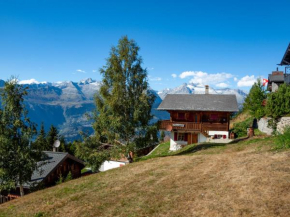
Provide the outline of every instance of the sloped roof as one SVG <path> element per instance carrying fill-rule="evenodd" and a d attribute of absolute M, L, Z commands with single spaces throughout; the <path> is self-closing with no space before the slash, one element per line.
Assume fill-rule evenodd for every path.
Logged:
<path fill-rule="evenodd" d="M 269 74 L 268 78 L 269 82 L 284 82 L 284 74 L 280 75 L 277 75 Z"/>
<path fill-rule="evenodd" d="M 68 153 L 64 152 L 60 152 L 44 151 L 45 155 L 46 153 L 47 158 L 43 161 L 38 162 L 39 167 L 38 170 L 35 170 L 32 175 L 31 180 L 29 183 L 25 184 L 25 187 L 29 187 L 38 183 L 45 179 L 53 170 L 57 168 L 58 165 L 68 158 L 69 158 L 79 163 L 84 165 L 84 162 L 71 155 Z"/>
<path fill-rule="evenodd" d="M 236 97 L 235 95 L 217 94 L 168 94 L 159 106 L 157 110 L 170 110 L 193 111 L 216 111 L 231 112 L 235 112 L 239 111 Z"/>
<path fill-rule="evenodd" d="M 290 42 L 289 44 L 284 55 L 280 64 L 278 65 L 290 65 Z"/>

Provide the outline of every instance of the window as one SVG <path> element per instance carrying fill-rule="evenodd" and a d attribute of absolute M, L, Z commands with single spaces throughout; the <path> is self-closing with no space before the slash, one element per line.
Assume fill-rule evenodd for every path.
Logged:
<path fill-rule="evenodd" d="M 185 134 L 183 133 L 178 133 L 178 141 L 184 141 L 185 137 Z"/>
<path fill-rule="evenodd" d="M 195 118 L 195 123 L 199 122 L 198 121 L 198 117 L 196 113 Z"/>
<path fill-rule="evenodd" d="M 217 121 L 218 119 L 218 115 L 216 114 L 211 114 L 210 116 L 210 120 L 213 121 Z"/>
<path fill-rule="evenodd" d="M 189 121 L 193 121 L 193 113 L 189 113 L 188 119 Z"/>

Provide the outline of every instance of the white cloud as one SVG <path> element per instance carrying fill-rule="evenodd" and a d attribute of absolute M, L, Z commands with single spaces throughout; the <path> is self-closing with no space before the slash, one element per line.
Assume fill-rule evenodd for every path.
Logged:
<path fill-rule="evenodd" d="M 223 83 L 229 79 L 233 77 L 233 75 L 232 74 L 223 72 L 221 73 L 210 74 L 206 72 L 198 71 L 185 71 L 180 74 L 179 77 L 183 79 L 189 77 L 194 77 L 188 82 L 192 83 L 196 83 L 204 85 L 208 84 L 209 85 L 214 85 L 218 83 Z"/>
<path fill-rule="evenodd" d="M 152 66 L 151 68 L 147 68 L 147 70 L 152 71 L 150 70 L 154 70 L 154 69 Z"/>
<path fill-rule="evenodd" d="M 225 88 L 229 86 L 228 84 L 224 83 L 219 83 L 215 86 L 222 88 Z"/>
<path fill-rule="evenodd" d="M 150 81 L 161 81 L 163 79 L 159 77 L 150 78 L 150 77 L 149 75 Z"/>
<path fill-rule="evenodd" d="M 92 70 L 93 73 L 97 72 L 97 70 Z"/>
<path fill-rule="evenodd" d="M 234 76 L 234 81 L 237 82 L 239 80 L 235 77 Z"/>
<path fill-rule="evenodd" d="M 237 82 L 237 86 L 240 87 L 249 87 L 251 86 L 256 82 L 257 78 L 256 79 L 254 75 L 250 76 L 246 75 L 248 76 L 246 76 L 242 78 Z"/>
<path fill-rule="evenodd" d="M 177 77 L 177 74 L 171 74 L 172 77 L 175 78 Z"/>
<path fill-rule="evenodd" d="M 82 73 L 86 73 L 84 70 L 78 69 L 75 71 Z"/>

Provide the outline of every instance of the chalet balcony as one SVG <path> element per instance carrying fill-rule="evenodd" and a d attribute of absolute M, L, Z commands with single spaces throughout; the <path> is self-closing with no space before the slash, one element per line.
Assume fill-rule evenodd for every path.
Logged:
<path fill-rule="evenodd" d="M 205 122 L 201 123 L 191 122 L 173 121 L 167 120 L 162 120 L 160 124 L 159 129 L 168 131 L 177 130 L 194 131 L 198 132 L 207 131 L 228 131 L 228 123 L 221 123 Z"/>

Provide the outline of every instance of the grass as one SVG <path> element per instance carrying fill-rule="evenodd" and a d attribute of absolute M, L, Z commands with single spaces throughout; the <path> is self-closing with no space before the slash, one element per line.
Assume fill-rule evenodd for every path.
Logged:
<path fill-rule="evenodd" d="M 248 111 L 244 111 L 231 120 L 230 121 L 230 129 L 232 129 L 234 124 L 237 123 L 238 123 L 242 122 L 251 117 L 251 116 Z"/>
<path fill-rule="evenodd" d="M 113 216 L 290 216 L 289 200 L 290 178 L 290 151 L 272 151 L 274 137 L 254 137 L 254 138 L 230 144 L 211 144 L 191 145 L 177 152 L 168 152 L 165 147 L 169 145 L 165 143 L 152 153 L 155 158 L 147 159 L 119 168 L 70 181 L 47 189 L 30 194 L 22 198 L 0 205 L 0 216 Z"/>

